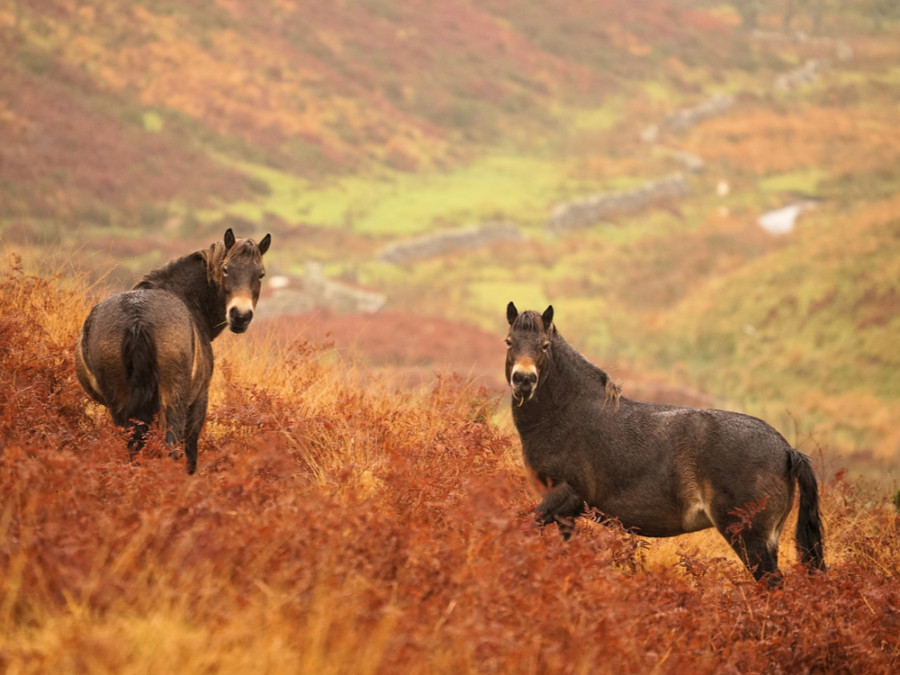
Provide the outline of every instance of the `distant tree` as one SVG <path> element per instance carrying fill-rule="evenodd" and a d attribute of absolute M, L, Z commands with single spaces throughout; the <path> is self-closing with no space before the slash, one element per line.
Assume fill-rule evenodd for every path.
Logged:
<path fill-rule="evenodd" d="M 742 27 L 747 30 L 753 30 L 757 28 L 759 24 L 759 14 L 764 0 L 733 0 L 732 3 L 741 17 L 742 23 Z"/>
<path fill-rule="evenodd" d="M 825 17 L 830 14 L 834 15 L 843 13 L 847 8 L 847 0 L 784 0 L 784 10 L 782 18 L 783 30 L 791 33 L 793 26 L 793 22 L 802 12 L 808 16 L 810 21 L 812 34 L 817 35 L 822 33 Z M 868 0 L 873 3 L 882 2 L 891 2 L 896 3 L 900 0 Z"/>
<path fill-rule="evenodd" d="M 786 0 L 785 4 L 785 8 L 783 16 L 783 30 L 787 33 L 791 32 L 792 28 L 792 23 L 800 7 L 806 4 L 808 0 Z"/>
<path fill-rule="evenodd" d="M 810 12 L 812 16 L 812 33 L 815 35 L 820 35 L 822 31 L 822 24 L 825 14 L 828 9 L 828 4 L 827 0 L 812 0 Z"/>
<path fill-rule="evenodd" d="M 21 22 L 22 12 L 22 5 L 21 0 L 15 0 L 15 33 L 17 37 L 20 35 Z"/>
<path fill-rule="evenodd" d="M 887 22 L 900 19 L 900 0 L 867 0 L 865 4 L 865 8 L 873 23 L 873 29 L 880 31 Z"/>

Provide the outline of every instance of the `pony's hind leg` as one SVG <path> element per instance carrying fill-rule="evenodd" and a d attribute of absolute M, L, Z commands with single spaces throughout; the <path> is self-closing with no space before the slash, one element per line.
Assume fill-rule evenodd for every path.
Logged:
<path fill-rule="evenodd" d="M 728 499 L 725 492 L 714 497 L 709 514 L 716 528 L 729 544 L 753 576 L 756 581 L 764 581 L 771 587 L 781 586 L 782 577 L 778 564 L 778 540 L 787 512 L 790 508 L 792 495 L 788 494 L 783 497 L 774 491 L 756 499 L 749 492 L 736 499 L 731 495 Z"/>
<path fill-rule="evenodd" d="M 128 437 L 127 445 L 129 456 L 129 460 L 133 462 L 146 443 L 149 434 L 150 426 L 150 422 L 128 416 L 127 411 L 110 409 L 111 416 L 115 425 L 126 430 Z"/>
<path fill-rule="evenodd" d="M 754 531 L 750 525 L 738 528 L 725 529 L 717 528 L 734 550 L 757 582 L 765 581 L 769 587 L 780 587 L 783 580 L 782 575 L 778 567 L 777 554 L 777 540 L 773 543 L 770 538 L 762 531 Z"/>
<path fill-rule="evenodd" d="M 747 556 L 745 563 L 757 582 L 764 581 L 768 586 L 773 588 L 780 587 L 783 582 L 783 577 L 777 563 L 777 549 L 770 548 L 767 542 L 754 539 L 746 543 L 746 550 Z"/>
<path fill-rule="evenodd" d="M 185 433 L 187 418 L 183 405 L 178 407 L 174 406 L 167 407 L 160 419 L 160 427 L 165 430 L 165 440 L 170 449 L 169 454 L 171 458 L 175 460 L 179 459 L 181 455 L 180 446 L 185 437 Z"/>
<path fill-rule="evenodd" d="M 190 408 L 188 415 L 187 431 L 185 437 L 185 451 L 188 474 L 192 474 L 196 471 L 198 455 L 198 443 L 200 434 L 205 421 L 207 411 L 208 399 L 208 395 L 204 392 Z"/>

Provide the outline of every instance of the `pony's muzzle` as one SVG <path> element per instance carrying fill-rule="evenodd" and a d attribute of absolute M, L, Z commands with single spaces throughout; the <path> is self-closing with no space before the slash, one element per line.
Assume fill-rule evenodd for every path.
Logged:
<path fill-rule="evenodd" d="M 242 333 L 246 331 L 254 315 L 253 302 L 245 298 L 236 298 L 228 305 L 227 318 L 228 328 L 235 333 Z"/>
<path fill-rule="evenodd" d="M 533 397 L 537 384 L 538 376 L 535 367 L 525 368 L 515 365 L 511 375 L 510 382 L 514 399 L 521 405 L 524 401 L 529 400 Z"/>

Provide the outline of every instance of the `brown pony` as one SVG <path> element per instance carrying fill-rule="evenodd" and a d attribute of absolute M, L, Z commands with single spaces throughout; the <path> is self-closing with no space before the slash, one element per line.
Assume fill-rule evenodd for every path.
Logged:
<path fill-rule="evenodd" d="M 800 499 L 796 536 L 800 559 L 812 569 L 825 570 L 822 527 L 819 514 L 817 482 L 808 457 L 791 447 L 777 431 L 758 418 L 721 410 L 686 408 L 627 399 L 607 374 L 571 347 L 557 331 L 551 306 L 542 314 L 531 310 L 520 314 L 511 301 L 506 309 L 510 328 L 507 336 L 506 379 L 512 391 L 512 417 L 521 438 L 525 468 L 542 498 L 535 512 L 541 525 L 556 522 L 566 539 L 574 529 L 574 518 L 593 508 L 639 535 L 665 537 L 715 527 L 726 539 L 756 579 L 778 585 L 781 575 L 777 563 L 777 542 L 794 500 L 795 485 L 799 485 Z"/>
<path fill-rule="evenodd" d="M 148 273 L 132 290 L 114 295 L 95 306 L 85 321 L 74 352 L 77 379 L 90 396 L 108 408 L 115 423 L 131 430 L 129 449 L 132 460 L 144 445 L 150 424 L 157 415 L 160 428 L 165 431 L 167 443 L 174 448 L 183 442 L 189 475 L 196 471 L 198 438 L 206 417 L 209 384 L 213 369 L 212 341 L 227 325 L 235 334 L 244 332 L 252 320 L 265 270 L 262 259 L 272 240 L 268 233 L 258 244 L 250 239 L 236 239 L 230 227 L 221 241 Z"/>

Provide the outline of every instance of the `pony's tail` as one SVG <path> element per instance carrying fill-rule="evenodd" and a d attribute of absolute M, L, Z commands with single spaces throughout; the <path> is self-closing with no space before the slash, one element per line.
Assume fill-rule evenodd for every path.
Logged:
<path fill-rule="evenodd" d="M 823 544 L 824 540 L 823 527 L 819 510 L 817 481 L 809 458 L 801 452 L 791 449 L 790 454 L 790 473 L 792 478 L 796 480 L 800 491 L 800 499 L 796 532 L 796 544 L 801 561 L 812 570 L 825 571 L 826 567 L 824 559 Z"/>
<path fill-rule="evenodd" d="M 130 393 L 124 415 L 126 426 L 131 427 L 132 431 L 129 447 L 132 457 L 143 447 L 150 425 L 160 409 L 159 383 L 157 364 L 157 349 L 148 325 L 144 321 L 135 320 L 124 334 L 121 345 L 121 353 L 127 381 L 130 387 Z"/>

